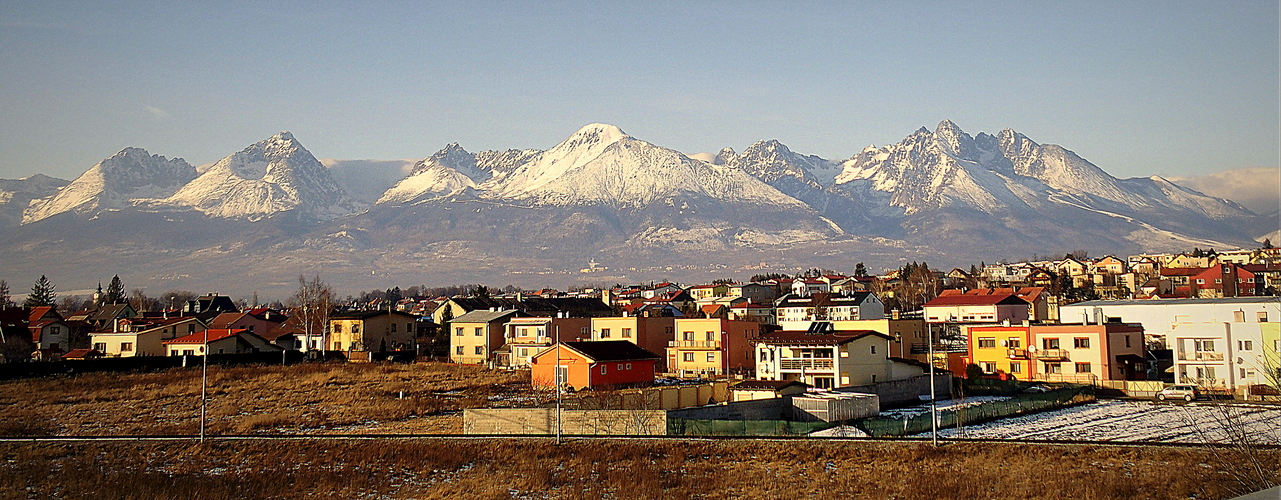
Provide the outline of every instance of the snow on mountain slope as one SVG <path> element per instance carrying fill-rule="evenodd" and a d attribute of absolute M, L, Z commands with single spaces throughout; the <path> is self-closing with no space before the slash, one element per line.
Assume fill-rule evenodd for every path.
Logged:
<path fill-rule="evenodd" d="M 321 220 L 330 219 L 355 212 L 360 208 L 336 183 L 328 170 L 288 132 L 283 132 L 222 159 L 171 196 L 163 200 L 157 200 L 156 205 L 188 206 L 213 217 L 256 219 L 295 209 L 305 216 Z"/>
<path fill-rule="evenodd" d="M 457 144 L 453 143 L 429 157 L 417 163 L 407 177 L 398 182 L 379 197 L 375 204 L 401 204 L 428 201 L 457 195 L 496 176 L 504 176 L 542 151 L 535 150 L 486 151 L 474 154 L 468 152 Z"/>
<path fill-rule="evenodd" d="M 612 125 L 592 124 L 583 128 L 564 141 L 504 176 L 495 178 L 479 186 L 481 199 L 513 201 L 524 204 L 561 206 L 598 204 L 621 209 L 633 209 L 686 196 L 706 197 L 728 203 L 766 204 L 783 209 L 809 209 L 805 204 L 784 194 L 738 169 L 692 159 L 679 152 L 633 138 Z"/>
<path fill-rule="evenodd" d="M 0 227 L 11 227 L 21 224 L 23 212 L 33 200 L 54 196 L 59 190 L 70 182 L 41 174 L 37 174 L 20 179 L 0 179 Z"/>
<path fill-rule="evenodd" d="M 125 148 L 115 155 L 98 163 L 50 197 L 32 201 L 25 211 L 22 223 L 27 224 L 41 220 L 63 213 L 70 212 L 83 216 L 91 216 L 103 210 L 124 208 L 132 205 L 134 199 L 169 196 L 196 176 L 195 169 L 181 158 L 169 159 L 159 155 L 151 155 L 141 148 Z"/>

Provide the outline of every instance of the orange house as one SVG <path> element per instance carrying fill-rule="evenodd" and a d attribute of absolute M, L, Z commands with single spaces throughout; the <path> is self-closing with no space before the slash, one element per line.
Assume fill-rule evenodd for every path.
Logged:
<path fill-rule="evenodd" d="M 653 382 L 655 375 L 655 366 L 661 357 L 628 341 L 613 341 L 562 342 L 535 355 L 531 363 L 531 382 L 534 387 L 555 388 L 558 379 L 564 384 L 577 390 L 610 386 L 633 385 Z"/>

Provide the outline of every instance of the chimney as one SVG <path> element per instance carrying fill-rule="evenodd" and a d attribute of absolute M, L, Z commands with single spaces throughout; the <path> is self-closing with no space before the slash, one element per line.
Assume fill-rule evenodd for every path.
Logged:
<path fill-rule="evenodd" d="M 901 311 L 898 309 L 892 309 L 891 312 L 891 318 L 892 320 L 896 320 L 901 319 Z"/>

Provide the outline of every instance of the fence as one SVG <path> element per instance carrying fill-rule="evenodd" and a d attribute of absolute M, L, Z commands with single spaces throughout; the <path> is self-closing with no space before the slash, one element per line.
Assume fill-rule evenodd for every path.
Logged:
<path fill-rule="evenodd" d="M 665 410 L 558 410 L 552 408 L 503 408 L 499 409 L 464 409 L 464 433 L 474 435 L 516 434 L 521 435 L 551 435 L 556 433 L 558 428 L 557 418 L 561 419 L 559 429 L 564 435 L 663 435 L 668 427 Z"/>
<path fill-rule="evenodd" d="M 804 435 L 832 427 L 838 424 L 825 422 L 806 422 L 775 420 L 696 420 L 676 419 L 668 418 L 667 423 L 667 435 L 672 436 L 771 436 Z"/>
<path fill-rule="evenodd" d="M 1000 401 L 991 401 L 968 407 L 938 411 L 938 428 L 944 428 L 971 424 L 1028 413 L 1032 413 L 1060 408 L 1094 400 L 1094 388 L 1090 386 L 1073 386 L 1045 393 L 1024 395 L 1016 398 Z M 931 430 L 931 416 L 929 412 L 904 419 L 876 417 L 855 421 L 855 425 L 872 437 L 901 436 L 923 433 Z"/>
<path fill-rule="evenodd" d="M 691 384 L 675 386 L 664 386 L 621 390 L 602 393 L 581 393 L 575 397 L 566 399 L 564 403 L 566 408 L 588 410 L 611 409 L 669 409 L 686 408 L 728 402 L 729 398 L 728 383 L 723 381 L 702 384 Z"/>

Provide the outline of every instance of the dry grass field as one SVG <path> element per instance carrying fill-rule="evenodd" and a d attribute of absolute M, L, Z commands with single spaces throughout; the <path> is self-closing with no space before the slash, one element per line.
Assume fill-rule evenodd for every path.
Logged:
<path fill-rule="evenodd" d="M 242 434 L 258 432 L 325 433 L 462 433 L 461 416 L 455 410 L 490 405 L 490 397 L 546 398 L 530 390 L 527 372 L 505 372 L 443 363 L 381 364 L 310 363 L 287 366 L 210 366 L 207 410 L 208 430 L 211 434 Z M 41 435 L 150 435 L 193 434 L 198 432 L 201 372 L 198 367 L 139 373 L 97 373 L 0 382 L 0 436 Z"/>
<path fill-rule="evenodd" d="M 475 440 L 447 438 L 422 440 L 248 442 L 244 441 L 141 443 L 42 444 L 0 443 L 0 453 L 7 466 L 0 469 L 0 498 L 202 499 L 207 500 L 350 498 L 478 499 L 725 498 L 759 499 L 810 498 L 938 499 L 942 498 L 1111 499 L 1228 499 L 1242 489 L 1225 470 L 1225 458 L 1203 449 L 1134 448 L 1064 445 L 954 444 L 935 449 L 924 443 L 896 443 L 812 441 L 696 441 L 610 440 L 572 441 L 559 446 L 547 439 Z M 1281 465 L 1281 454 L 1272 451 L 1267 458 Z"/>

